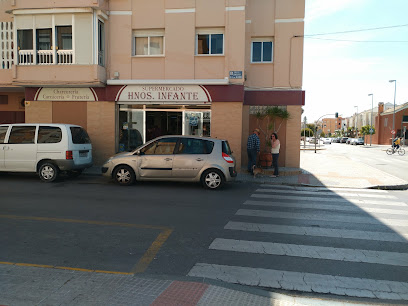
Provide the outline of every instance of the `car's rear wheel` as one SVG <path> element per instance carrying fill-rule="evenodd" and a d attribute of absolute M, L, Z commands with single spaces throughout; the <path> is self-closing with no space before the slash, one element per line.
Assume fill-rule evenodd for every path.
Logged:
<path fill-rule="evenodd" d="M 205 188 L 213 190 L 221 188 L 224 184 L 225 180 L 224 176 L 220 170 L 214 169 L 209 169 L 204 172 L 201 178 L 201 182 L 202 184 Z"/>
<path fill-rule="evenodd" d="M 56 180 L 58 176 L 59 172 L 59 170 L 57 166 L 51 163 L 43 163 L 39 168 L 39 175 L 42 181 L 47 182 L 52 182 Z"/>
<path fill-rule="evenodd" d="M 116 167 L 113 174 L 113 179 L 120 185 L 127 186 L 132 185 L 135 181 L 135 174 L 132 168 L 126 165 L 121 165 L 117 167 Z"/>

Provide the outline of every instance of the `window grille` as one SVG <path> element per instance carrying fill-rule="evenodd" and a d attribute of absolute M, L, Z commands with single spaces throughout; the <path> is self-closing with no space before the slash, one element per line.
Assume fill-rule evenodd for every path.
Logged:
<path fill-rule="evenodd" d="M 11 69 L 12 65 L 14 64 L 13 41 L 13 23 L 11 22 L 0 22 L 0 69 Z"/>

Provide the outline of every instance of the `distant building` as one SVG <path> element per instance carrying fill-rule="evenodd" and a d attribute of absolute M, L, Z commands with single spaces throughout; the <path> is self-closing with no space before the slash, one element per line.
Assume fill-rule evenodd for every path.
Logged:
<path fill-rule="evenodd" d="M 372 143 L 386 145 L 391 145 L 392 139 L 394 137 L 402 137 L 407 144 L 408 134 L 406 131 L 408 128 L 408 102 L 401 105 L 396 105 L 395 110 L 395 121 L 394 126 L 395 136 L 392 134 L 393 126 L 394 108 L 392 103 L 388 103 L 392 105 L 388 109 L 384 109 L 384 103 L 379 103 L 378 107 L 379 113 L 375 118 L 375 128 L 376 132 L 373 136 Z"/>

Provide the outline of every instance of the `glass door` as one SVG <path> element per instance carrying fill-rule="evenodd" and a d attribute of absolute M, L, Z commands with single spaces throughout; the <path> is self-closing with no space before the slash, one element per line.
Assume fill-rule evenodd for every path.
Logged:
<path fill-rule="evenodd" d="M 119 152 L 127 151 L 131 151 L 135 149 L 144 143 L 144 137 L 145 133 L 144 129 L 145 125 L 145 112 L 142 110 L 130 109 L 125 106 L 120 106 L 119 117 L 119 147 Z"/>

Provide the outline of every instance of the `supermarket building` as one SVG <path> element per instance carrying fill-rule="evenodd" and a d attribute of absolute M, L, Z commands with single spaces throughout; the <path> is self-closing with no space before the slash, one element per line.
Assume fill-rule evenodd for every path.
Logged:
<path fill-rule="evenodd" d="M 288 167 L 299 167 L 300 119 L 306 93 L 302 89 L 304 13 L 305 0 L 86 0 L 82 1 L 20 0 L 4 0 L 0 5 L 0 123 L 27 122 L 74 123 L 86 128 L 92 140 L 95 164 L 100 164 L 114 153 L 131 149 L 159 135 L 169 134 L 209 136 L 228 139 L 239 165 L 246 165 L 246 139 L 256 125 L 255 111 L 261 107 L 278 106 L 287 109 L 290 115 L 278 132 L 281 143 L 280 165 Z"/>

